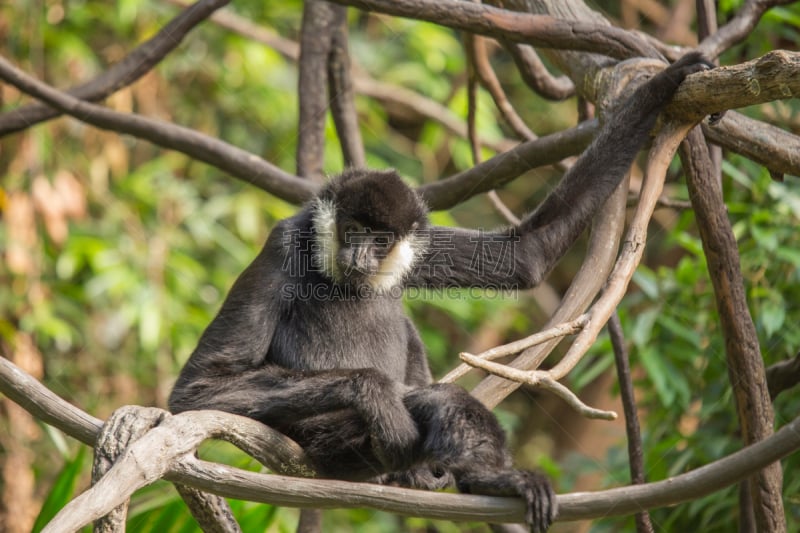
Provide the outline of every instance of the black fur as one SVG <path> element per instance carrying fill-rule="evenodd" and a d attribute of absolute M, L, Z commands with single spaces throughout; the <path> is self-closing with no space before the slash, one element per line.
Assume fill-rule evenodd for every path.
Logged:
<path fill-rule="evenodd" d="M 393 288 L 463 286 L 527 288 L 538 284 L 588 224 L 594 213 L 623 177 L 663 109 L 684 77 L 709 65 L 693 53 L 652 78 L 618 108 L 591 145 L 542 205 L 516 228 L 485 234 L 472 230 L 430 227 L 423 202 L 394 172 L 350 171 L 330 183 L 310 205 L 275 227 L 261 253 L 239 277 L 181 373 L 170 398 L 171 411 L 212 408 L 249 416 L 283 432 L 302 445 L 322 476 L 353 480 L 380 479 L 384 482 L 436 488 L 454 481 L 461 492 L 522 496 L 528 507 L 526 518 L 532 531 L 545 531 L 556 514 L 556 501 L 549 481 L 540 475 L 512 468 L 503 433 L 494 416 L 464 390 L 454 385 L 432 385 L 423 345 L 415 328 L 403 312 L 400 290 L 370 290 L 369 282 L 402 238 L 413 240 L 414 260 L 402 277 L 393 278 Z M 335 207 L 336 234 L 320 235 L 319 214 L 324 205 Z M 326 264 L 319 242 L 336 242 L 335 265 Z M 350 230 L 363 232 L 362 241 L 350 243 Z M 377 239 L 381 231 L 392 234 L 392 242 Z"/>

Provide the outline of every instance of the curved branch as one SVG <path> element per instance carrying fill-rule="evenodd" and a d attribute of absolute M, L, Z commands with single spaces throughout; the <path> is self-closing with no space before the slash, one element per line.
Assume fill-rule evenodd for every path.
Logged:
<path fill-rule="evenodd" d="M 66 91 L 75 98 L 92 102 L 101 100 L 121 88 L 131 84 L 148 72 L 169 53 L 180 45 L 184 37 L 197 25 L 221 7 L 227 5 L 231 0 L 201 0 L 187 7 L 160 30 L 157 34 L 134 50 L 122 60 L 94 79 Z M 60 112 L 53 108 L 39 103 L 34 103 L 0 115 L 0 137 L 26 129 L 36 124 L 60 116 Z"/>
<path fill-rule="evenodd" d="M 254 420 L 236 415 L 209 410 L 205 411 L 190 411 L 167 417 L 158 425 L 126 448 L 106 474 L 91 487 L 62 508 L 49 524 L 43 529 L 43 533 L 51 533 L 77 530 L 90 522 L 98 519 L 125 502 L 137 490 L 165 477 L 174 464 L 186 456 L 194 457 L 198 446 L 207 439 L 223 439 L 233 443 L 266 464 L 293 470 L 300 475 L 310 475 L 311 471 L 306 464 L 296 462 L 297 457 L 303 457 L 302 451 L 297 444 L 281 434 Z"/>
<path fill-rule="evenodd" d="M 502 153 L 459 174 L 431 183 L 416 188 L 432 210 L 448 209 L 476 195 L 499 187 L 515 179 L 528 170 L 541 166 L 556 163 L 567 157 L 580 153 L 589 145 L 598 128 L 598 121 L 590 120 L 570 129 L 520 144 L 507 152 Z"/>
<path fill-rule="evenodd" d="M 434 2 L 422 0 L 332 0 L 336 3 L 352 6 L 367 11 L 425 21 L 477 34 L 529 44 L 540 47 L 576 50 L 598 53 L 621 59 L 639 56 L 658 57 L 658 51 L 634 34 L 612 26 L 558 19 L 544 15 L 531 15 L 458 0 L 438 0 Z"/>
<path fill-rule="evenodd" d="M 797 0 L 748 0 L 745 5 L 730 22 L 721 27 L 718 31 L 707 37 L 700 43 L 697 49 L 709 58 L 716 58 L 723 52 L 748 37 L 751 32 L 765 12 L 772 7 L 792 3 Z"/>
<path fill-rule="evenodd" d="M 640 202 L 634 214 L 619 257 L 601 297 L 594 303 L 590 311 L 590 319 L 564 356 L 548 373 L 555 379 L 561 379 L 576 365 L 596 339 L 600 331 L 615 310 L 625 293 L 635 270 L 642 258 L 647 238 L 647 227 L 662 191 L 667 169 L 679 145 L 691 127 L 689 124 L 668 123 L 657 136 L 649 153 L 646 176 L 640 195 Z"/>
<path fill-rule="evenodd" d="M 0 354 L 0 392 L 19 405 L 37 419 L 56 428 L 87 445 L 93 446 L 103 425 L 103 421 L 92 416 L 71 404 L 48 389 L 5 357 Z"/>
<path fill-rule="evenodd" d="M 134 114 L 121 113 L 80 100 L 66 93 L 61 92 L 21 71 L 4 58 L 0 56 L 0 78 L 16 87 L 21 91 L 43 101 L 62 112 L 97 127 L 127 134 L 147 140 L 162 147 L 175 150 L 228 172 L 232 175 L 290 202 L 300 203 L 310 198 L 317 190 L 316 186 L 292 175 L 251 153 L 217 139 L 188 128 Z"/>
<path fill-rule="evenodd" d="M 548 99 L 560 101 L 575 95 L 575 86 L 567 76 L 556 77 L 549 73 L 533 47 L 529 45 L 502 40 L 501 43 L 511 55 L 525 83 L 538 94 Z"/>
<path fill-rule="evenodd" d="M 625 211 L 629 179 L 624 179 L 595 218 L 584 262 L 558 307 L 543 328 L 553 328 L 564 322 L 572 320 L 579 316 L 599 293 L 614 265 L 625 224 Z M 488 376 L 471 391 L 472 395 L 491 408 L 497 405 L 507 396 L 519 387 L 518 383 L 494 376 Z M 559 342 L 559 337 L 527 349 L 510 364 L 514 367 L 521 369 L 535 369 L 539 366 Z"/>
<path fill-rule="evenodd" d="M 483 37 L 470 35 L 466 40 L 466 46 L 467 56 L 472 64 L 480 84 L 489 92 L 498 110 L 508 126 L 515 132 L 518 137 L 524 140 L 532 140 L 538 137 L 527 125 L 514 108 L 507 96 L 489 60 L 486 39 Z"/>

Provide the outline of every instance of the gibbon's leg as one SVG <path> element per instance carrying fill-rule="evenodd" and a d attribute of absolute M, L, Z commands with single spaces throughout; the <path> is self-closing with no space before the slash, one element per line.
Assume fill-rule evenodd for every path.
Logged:
<path fill-rule="evenodd" d="M 381 372 L 372 368 L 319 371 L 289 370 L 272 364 L 237 375 L 217 376 L 209 372 L 174 391 L 170 401 L 170 408 L 173 413 L 194 409 L 217 409 L 253 418 L 286 434 L 305 447 L 317 467 L 325 471 L 331 471 L 322 462 L 326 456 L 353 454 L 353 438 L 362 441 L 357 452 L 370 455 L 363 460 L 370 468 L 371 476 L 385 472 L 406 468 L 411 464 L 413 451 L 419 437 L 416 426 L 403 402 L 403 396 L 408 387 L 387 377 Z M 374 467 L 375 461 L 383 467 L 376 472 Z M 331 465 L 338 473 L 340 465 Z M 340 444 L 344 450 L 334 450 Z"/>
<path fill-rule="evenodd" d="M 511 465 L 511 457 L 506 447 L 505 436 L 494 415 L 478 401 L 458 385 L 439 384 L 410 391 L 403 399 L 418 426 L 421 440 L 418 451 L 419 457 L 430 465 L 432 471 L 448 471 L 454 478 L 460 492 L 487 495 L 519 496 L 526 502 L 526 521 L 533 532 L 545 531 L 555 517 L 556 511 L 555 495 L 548 479 L 539 473 L 515 469 Z"/>

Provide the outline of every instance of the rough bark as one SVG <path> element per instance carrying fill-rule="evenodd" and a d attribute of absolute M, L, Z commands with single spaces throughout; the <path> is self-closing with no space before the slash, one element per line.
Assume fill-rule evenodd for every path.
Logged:
<path fill-rule="evenodd" d="M 681 150 L 686 172 L 690 198 L 693 205 L 713 287 L 726 349 L 729 377 L 733 391 L 743 438 L 746 445 L 760 441 L 773 434 L 774 415 L 755 326 L 749 313 L 740 269 L 738 248 L 722 197 L 721 184 L 714 177 L 707 148 L 699 129 L 695 129 L 687 138 Z M 779 463 L 774 463 L 750 479 L 750 491 L 754 504 L 754 512 L 758 530 L 762 532 L 779 533 L 785 531 L 785 522 L 781 495 L 782 471 Z"/>

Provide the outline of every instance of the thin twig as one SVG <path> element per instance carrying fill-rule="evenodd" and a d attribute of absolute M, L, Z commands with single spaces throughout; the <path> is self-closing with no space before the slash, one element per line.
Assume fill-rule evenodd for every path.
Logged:
<path fill-rule="evenodd" d="M 478 36 L 471 36 L 467 41 L 467 51 L 476 76 L 482 86 L 488 91 L 501 115 L 508 126 L 523 140 L 532 140 L 538 137 L 525 123 L 516 111 L 506 95 L 489 61 L 485 38 Z"/>
<path fill-rule="evenodd" d="M 555 380 L 549 372 L 538 370 L 531 371 L 521 370 L 484 359 L 465 352 L 460 353 L 460 359 L 470 366 L 481 369 L 489 373 L 515 382 L 545 389 L 553 392 L 584 417 L 592 419 L 614 420 L 618 417 L 615 412 L 602 410 L 590 407 L 584 403 L 569 389 Z"/>
<path fill-rule="evenodd" d="M 618 313 L 614 311 L 608 322 L 608 330 L 613 349 L 625 421 L 631 479 L 632 484 L 645 484 L 645 477 L 642 441 L 630 368 L 628 351 L 625 342 L 624 335 Z M 649 514 L 645 509 L 635 514 L 637 533 L 653 533 L 654 529 Z"/>
<path fill-rule="evenodd" d="M 467 89 L 468 99 L 468 113 L 467 117 L 468 133 L 468 138 L 473 159 L 473 167 L 482 162 L 480 140 L 477 131 L 477 98 L 479 81 L 484 75 L 479 70 L 487 66 L 479 66 L 479 54 L 482 49 L 485 60 L 485 47 L 481 37 L 468 34 L 464 37 L 469 73 Z M 511 224 L 516 226 L 521 222 L 498 196 L 495 190 L 487 191 L 487 196 L 497 211 Z M 532 138 L 537 138 L 531 132 Z"/>

